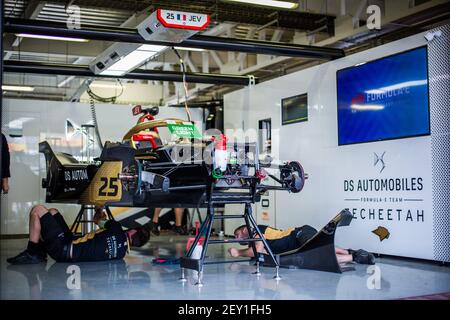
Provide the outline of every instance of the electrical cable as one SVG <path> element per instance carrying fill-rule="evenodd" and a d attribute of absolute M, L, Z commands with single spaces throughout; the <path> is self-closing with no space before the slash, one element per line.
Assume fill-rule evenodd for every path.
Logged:
<path fill-rule="evenodd" d="M 100 134 L 99 130 L 98 125 L 96 114 L 95 103 L 94 99 L 91 96 L 90 99 L 90 103 L 91 115 L 97 139 L 97 141 L 101 152 L 103 149 L 103 145 Z"/>
<path fill-rule="evenodd" d="M 120 86 L 120 93 L 114 96 L 108 97 L 102 97 L 94 93 L 90 87 L 90 83 L 87 88 L 86 92 L 91 98 L 103 103 L 115 103 L 115 102 L 123 93 L 124 89 L 122 84 L 120 80 L 118 79 L 117 78 L 117 82 Z"/>
<path fill-rule="evenodd" d="M 186 68 L 185 64 L 178 51 L 178 50 L 173 47 L 172 48 L 172 49 L 179 59 L 180 64 L 182 69 L 182 78 L 185 96 L 185 100 L 184 103 L 186 114 L 187 112 L 188 121 L 191 122 L 191 113 L 190 113 L 187 100 L 188 100 L 188 90 L 186 78 Z"/>
<path fill-rule="evenodd" d="M 96 137 L 97 135 L 97 141 L 101 150 L 103 149 L 103 145 L 99 130 L 96 114 L 95 101 L 96 100 L 103 103 L 115 103 L 116 99 L 122 95 L 124 90 L 123 86 L 120 80 L 118 78 L 117 83 L 119 83 L 121 89 L 120 93 L 114 96 L 108 97 L 102 97 L 94 93 L 90 87 L 91 81 L 88 82 L 87 90 L 86 91 L 87 93 L 90 98 L 90 105 L 92 120 L 95 127 Z"/>

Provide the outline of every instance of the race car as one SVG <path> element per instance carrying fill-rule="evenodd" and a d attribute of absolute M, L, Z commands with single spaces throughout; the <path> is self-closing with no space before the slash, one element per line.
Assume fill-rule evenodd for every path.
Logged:
<path fill-rule="evenodd" d="M 106 142 L 99 157 L 90 163 L 81 163 L 70 154 L 54 152 L 46 141 L 39 143 L 39 151 L 45 155 L 47 175 L 42 182 L 42 187 L 46 189 L 46 202 L 135 207 L 183 207 L 188 208 L 205 207 L 212 203 L 236 203 L 245 200 L 253 203 L 259 200 L 260 195 L 268 190 L 285 190 L 295 193 L 301 192 L 307 177 L 301 165 L 295 161 L 274 165 L 268 157 L 260 161 L 257 143 L 248 143 L 228 142 L 225 135 L 202 137 L 192 122 L 179 119 L 154 119 L 158 112 L 158 106 L 146 110 L 137 105 L 133 110 L 133 115 L 140 115 L 138 123 L 128 131 L 120 142 Z M 160 131 L 168 129 L 175 139 L 167 141 L 161 138 Z M 277 185 L 267 185 L 267 179 L 274 179 Z M 278 171 L 277 175 L 267 172 Z"/>

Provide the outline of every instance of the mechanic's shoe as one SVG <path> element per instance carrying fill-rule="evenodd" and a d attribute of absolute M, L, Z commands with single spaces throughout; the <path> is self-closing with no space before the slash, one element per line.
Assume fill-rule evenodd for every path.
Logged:
<path fill-rule="evenodd" d="M 152 221 L 148 223 L 149 226 L 148 227 L 152 234 L 156 235 L 157 236 L 161 235 L 160 234 L 159 228 L 159 224 L 157 223 L 155 223 Z"/>
<path fill-rule="evenodd" d="M 42 260 L 47 261 L 47 255 L 46 251 L 41 251 L 36 255 L 39 256 Z"/>
<path fill-rule="evenodd" d="M 357 250 L 348 249 L 349 253 L 352 255 L 353 259 L 353 261 L 359 264 L 363 264 L 374 265 L 375 263 L 375 257 L 373 254 L 361 249 Z"/>
<path fill-rule="evenodd" d="M 21 253 L 15 257 L 7 259 L 7 262 L 11 264 L 17 265 L 22 264 L 36 264 L 44 262 L 46 262 L 46 258 L 42 257 L 44 256 L 39 254 L 33 255 L 31 254 L 26 250 Z"/>
<path fill-rule="evenodd" d="M 41 240 L 39 243 L 40 248 L 38 253 L 37 254 L 45 260 L 47 260 L 47 254 L 44 243 Z"/>
<path fill-rule="evenodd" d="M 175 226 L 173 230 L 173 231 L 179 235 L 186 235 L 187 233 L 185 229 L 181 226 Z"/>

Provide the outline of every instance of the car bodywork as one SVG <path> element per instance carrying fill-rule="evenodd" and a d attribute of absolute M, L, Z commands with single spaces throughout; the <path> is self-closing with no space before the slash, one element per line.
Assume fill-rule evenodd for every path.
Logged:
<path fill-rule="evenodd" d="M 39 151 L 45 155 L 47 174 L 41 185 L 46 189 L 46 202 L 135 207 L 206 207 L 212 196 L 227 199 L 226 203 L 233 203 L 233 197 L 243 196 L 238 191 L 251 191 L 245 196 L 252 197 L 252 202 L 258 201 L 261 194 L 268 190 L 287 190 L 291 192 L 301 192 L 306 178 L 302 166 L 297 162 L 289 162 L 274 166 L 268 161 L 260 161 L 256 144 L 248 143 L 227 143 L 228 150 L 241 156 L 238 160 L 228 164 L 226 172 L 218 174 L 214 164 L 215 144 L 213 139 L 180 139 L 174 144 L 164 146 L 158 138 L 158 130 L 171 124 L 182 124 L 187 122 L 179 119 L 161 119 L 138 123 L 126 133 L 121 142 L 106 142 L 99 158 L 91 163 L 81 163 L 70 154 L 54 152 L 46 140 L 40 143 Z M 278 186 L 264 184 L 265 179 L 275 179 Z M 278 172 L 278 176 L 266 173 L 267 167 Z M 147 137 L 151 143 L 140 143 Z"/>

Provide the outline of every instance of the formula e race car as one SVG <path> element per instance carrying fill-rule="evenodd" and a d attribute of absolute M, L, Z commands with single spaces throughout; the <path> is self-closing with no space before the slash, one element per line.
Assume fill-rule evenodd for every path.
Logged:
<path fill-rule="evenodd" d="M 47 173 L 41 184 L 46 190 L 46 201 L 60 203 L 77 203 L 87 205 L 97 205 L 139 207 L 184 207 L 188 208 L 205 207 L 212 203 L 237 203 L 258 201 L 261 194 L 268 190 L 285 190 L 295 193 L 302 191 L 306 178 L 302 166 L 296 161 L 274 165 L 269 157 L 260 161 L 257 144 L 227 141 L 226 135 L 202 137 L 192 122 L 176 119 L 154 119 L 158 111 L 157 107 L 143 110 L 136 106 L 133 110 L 134 115 L 141 114 L 138 123 L 127 132 L 121 142 L 106 142 L 99 157 L 89 163 L 79 162 L 70 154 L 54 152 L 46 141 L 39 143 L 39 151 L 45 155 Z M 169 130 L 177 140 L 165 143 L 160 134 L 161 129 Z M 277 185 L 264 183 L 269 179 L 274 179 Z"/>

